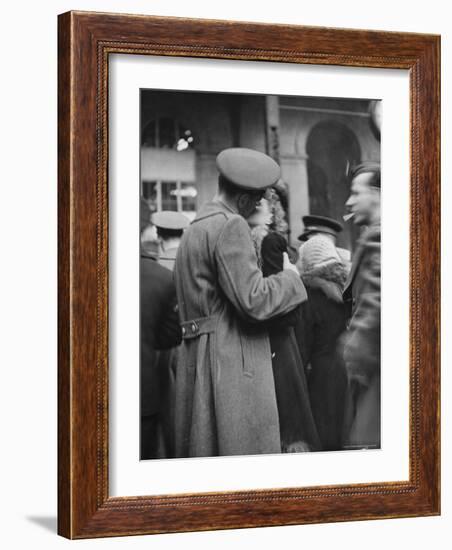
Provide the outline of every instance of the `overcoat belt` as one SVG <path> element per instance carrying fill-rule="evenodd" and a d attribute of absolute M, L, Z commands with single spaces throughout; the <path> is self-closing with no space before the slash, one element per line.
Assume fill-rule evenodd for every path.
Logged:
<path fill-rule="evenodd" d="M 306 299 L 306 292 L 300 279 L 295 272 L 289 270 L 264 278 L 257 264 L 257 259 L 249 228 L 245 220 L 222 202 L 214 200 L 203 207 L 184 235 L 176 257 L 175 278 L 183 336 L 176 376 L 176 455 L 181 457 L 273 453 L 280 452 L 280 436 L 269 340 L 263 321 L 289 312 Z"/>

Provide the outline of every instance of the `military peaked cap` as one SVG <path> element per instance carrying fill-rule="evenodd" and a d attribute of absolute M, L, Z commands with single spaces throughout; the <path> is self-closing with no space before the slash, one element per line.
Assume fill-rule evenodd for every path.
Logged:
<path fill-rule="evenodd" d="M 280 179 L 281 170 L 279 166 L 272 158 L 265 154 L 257 151 L 245 148 L 230 148 L 224 150 L 218 154 L 216 161 L 217 168 L 222 176 L 237 187 L 252 191 L 260 191 L 272 186 Z"/>
<path fill-rule="evenodd" d="M 183 214 L 179 212 L 171 211 L 161 211 L 155 212 L 152 216 L 152 223 L 157 227 L 162 229 L 173 230 L 183 230 L 188 227 L 190 222 L 188 218 Z"/>
<path fill-rule="evenodd" d="M 305 227 L 304 231 L 300 236 L 299 234 L 298 240 L 302 241 L 306 241 L 309 235 L 313 233 L 325 233 L 330 234 L 335 236 L 343 230 L 343 225 L 331 218 L 326 217 L 322 216 L 312 215 L 308 215 L 301 217 Z"/>

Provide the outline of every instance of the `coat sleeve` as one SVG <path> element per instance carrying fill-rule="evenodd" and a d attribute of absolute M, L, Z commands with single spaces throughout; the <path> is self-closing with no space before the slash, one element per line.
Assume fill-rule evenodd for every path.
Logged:
<path fill-rule="evenodd" d="M 283 253 L 287 251 L 287 246 L 283 237 L 276 233 L 270 233 L 264 237 L 261 247 L 262 263 L 262 270 L 265 276 L 276 274 L 283 270 Z"/>
<path fill-rule="evenodd" d="M 152 291 L 149 295 L 147 301 L 142 304 L 142 317 L 145 321 L 147 315 L 154 315 L 153 327 L 154 331 L 154 346 L 156 350 L 162 350 L 172 348 L 177 346 L 181 343 L 182 335 L 180 324 L 175 284 L 174 285 L 172 272 L 163 267 L 156 265 L 158 277 L 157 281 L 152 287 Z"/>
<path fill-rule="evenodd" d="M 217 267 L 218 282 L 229 301 L 243 318 L 253 321 L 263 321 L 275 316 L 281 315 L 289 312 L 306 299 L 306 292 L 300 277 L 293 271 L 285 270 L 275 275 L 264 277 L 257 263 L 257 258 L 249 228 L 245 220 L 239 216 L 233 216 L 227 220 L 218 239 L 215 249 L 215 256 Z"/>
<path fill-rule="evenodd" d="M 369 377 L 375 369 L 379 367 L 380 359 L 380 344 L 381 284 L 380 279 L 381 271 L 380 248 L 380 234 L 374 234 L 365 245 L 365 256 L 362 261 L 362 267 L 359 275 L 362 279 L 362 292 L 357 298 L 357 302 L 350 323 L 344 347 L 344 357 L 351 375 Z"/>
<path fill-rule="evenodd" d="M 283 236 L 275 232 L 271 232 L 263 238 L 261 246 L 262 266 L 262 271 L 265 277 L 279 273 L 283 270 L 283 253 L 287 251 L 287 244 Z M 297 307 L 287 314 L 272 318 L 268 323 L 268 329 L 285 331 L 288 327 L 298 325 L 301 315 L 301 307 Z"/>

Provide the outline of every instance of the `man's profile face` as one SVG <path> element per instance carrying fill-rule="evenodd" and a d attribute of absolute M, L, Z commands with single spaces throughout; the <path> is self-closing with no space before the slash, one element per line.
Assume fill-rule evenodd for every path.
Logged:
<path fill-rule="evenodd" d="M 376 208 L 379 206 L 380 196 L 379 190 L 369 185 L 373 177 L 373 173 L 369 172 L 358 174 L 352 181 L 350 195 L 346 203 L 346 206 L 349 211 L 354 214 L 353 221 L 356 225 L 368 225 L 371 221 Z"/>

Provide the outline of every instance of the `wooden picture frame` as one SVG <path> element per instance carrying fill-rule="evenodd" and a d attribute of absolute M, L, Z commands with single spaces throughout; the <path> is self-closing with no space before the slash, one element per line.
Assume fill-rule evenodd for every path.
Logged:
<path fill-rule="evenodd" d="M 69 538 L 80 538 L 356 520 L 433 515 L 440 514 L 440 331 L 440 122 L 440 37 L 431 35 L 353 30 L 81 12 L 70 12 L 59 16 L 58 191 L 59 226 L 58 259 L 59 314 L 58 319 L 58 454 L 58 533 Z M 410 74 L 410 417 L 409 481 L 281 489 L 132 497 L 110 497 L 108 489 L 108 285 L 108 73 L 110 53 L 251 60 L 359 67 L 408 69 Z"/>

